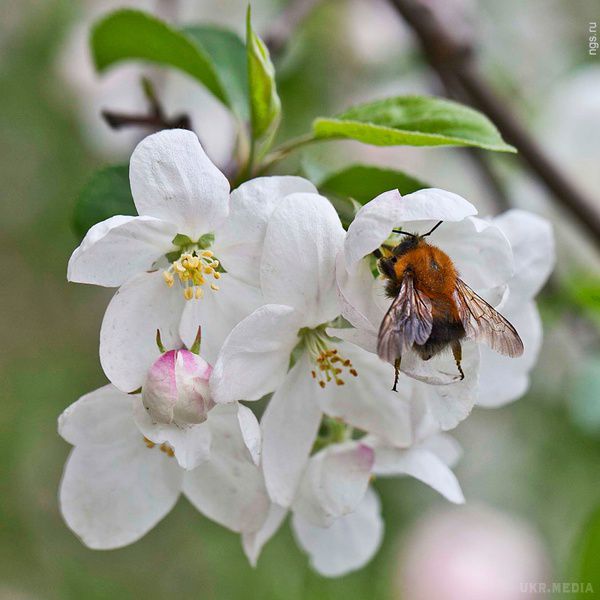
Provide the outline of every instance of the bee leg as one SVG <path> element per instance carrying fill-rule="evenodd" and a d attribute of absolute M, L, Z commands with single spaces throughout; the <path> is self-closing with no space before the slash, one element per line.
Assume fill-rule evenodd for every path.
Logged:
<path fill-rule="evenodd" d="M 397 391 L 397 385 L 399 377 L 400 369 L 401 359 L 399 356 L 394 362 L 395 375 L 394 379 L 394 383 L 392 389 L 392 391 Z"/>
<path fill-rule="evenodd" d="M 452 350 L 453 356 L 456 362 L 457 367 L 460 374 L 460 379 L 461 381 L 466 377 L 461 366 L 462 352 L 462 348 L 459 340 L 452 343 Z"/>

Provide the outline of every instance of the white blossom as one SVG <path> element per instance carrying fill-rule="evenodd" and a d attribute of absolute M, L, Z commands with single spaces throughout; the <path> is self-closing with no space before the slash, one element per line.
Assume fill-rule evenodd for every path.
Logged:
<path fill-rule="evenodd" d="M 310 457 L 305 466 L 297 494 L 289 510 L 292 515 L 291 524 L 297 543 L 309 555 L 311 566 L 322 575 L 330 577 L 340 576 L 364 566 L 377 552 L 383 537 L 384 525 L 380 512 L 380 504 L 377 494 L 369 484 L 372 474 L 383 477 L 409 475 L 426 483 L 456 503 L 462 503 L 464 499 L 459 485 L 450 468 L 458 459 L 459 449 L 455 441 L 447 435 L 437 435 L 410 449 L 394 449 L 372 436 L 329 446 Z M 273 502 L 269 514 L 260 530 L 242 535 L 243 547 L 252 565 L 256 565 L 261 550 L 282 524 L 289 511 Z"/>
<path fill-rule="evenodd" d="M 337 282 L 343 315 L 354 328 L 336 331 L 336 335 L 374 352 L 380 323 L 391 302 L 385 295 L 383 281 L 373 275 L 372 252 L 389 238 L 394 227 L 413 233 L 424 233 L 439 221 L 444 221 L 428 241 L 449 254 L 463 280 L 513 322 L 525 342 L 525 354 L 517 359 L 503 357 L 468 340 L 463 341 L 463 368 L 466 380 L 458 381 L 454 359 L 448 352 L 424 362 L 412 351 L 402 358 L 401 369 L 412 378 L 425 383 L 412 382 L 401 376 L 399 384 L 405 393 L 422 399 L 412 403 L 414 437 L 418 440 L 436 431 L 450 429 L 467 416 L 474 404 L 497 405 L 523 395 L 541 340 L 541 326 L 533 298 L 549 274 L 553 260 L 552 237 L 548 225 L 542 220 L 522 211 L 512 211 L 491 221 L 475 218 L 476 209 L 463 198 L 444 190 L 426 189 L 401 197 L 397 191 L 386 192 L 364 206 L 351 224 L 337 262 Z"/>
<path fill-rule="evenodd" d="M 252 401 L 274 391 L 261 422 L 263 437 L 263 467 L 267 488 L 273 501 L 283 506 L 291 505 L 305 465 L 315 440 L 323 412 L 342 419 L 349 424 L 376 434 L 400 447 L 411 444 L 411 409 L 406 399 L 392 392 L 385 365 L 375 356 L 351 344 L 341 343 L 327 327 L 339 314 L 335 282 L 335 261 L 344 239 L 344 232 L 336 212 L 326 199 L 315 194 L 294 194 L 282 200 L 269 220 L 261 264 L 261 285 L 266 304 L 255 311 L 235 327 L 226 340 L 216 363 L 210 383 L 214 401 L 220 403 L 242 399 Z M 290 370 L 292 355 L 295 362 Z"/>
<path fill-rule="evenodd" d="M 72 281 L 120 288 L 109 305 L 103 321 L 100 338 L 100 358 L 107 376 L 119 388 L 127 392 L 140 388 L 147 370 L 158 356 L 153 333 L 159 328 L 169 348 L 192 343 L 199 324 L 209 322 L 203 340 L 203 352 L 208 361 L 213 361 L 225 337 L 238 321 L 262 303 L 259 287 L 259 259 L 267 220 L 277 202 L 290 193 L 316 191 L 311 183 L 299 177 L 266 177 L 247 181 L 229 195 L 229 182 L 207 157 L 194 134 L 184 130 L 168 130 L 149 136 L 138 145 L 131 158 L 130 179 L 132 193 L 139 216 L 114 216 L 92 227 L 69 261 L 68 278 Z"/>
<path fill-rule="evenodd" d="M 170 512 L 182 492 L 206 516 L 237 532 L 253 532 L 263 525 L 269 507 L 260 472 L 256 465 L 258 460 L 256 436 L 260 434 L 256 420 L 248 409 L 236 404 L 214 407 L 206 423 L 199 426 L 210 429 L 210 450 L 199 465 L 191 472 L 182 468 L 179 454 L 192 444 L 190 439 L 186 444 L 147 423 L 140 429 L 138 425 L 146 414 L 139 395 L 130 396 L 109 385 L 84 396 L 64 411 L 59 419 L 59 434 L 74 447 L 65 466 L 59 494 L 61 512 L 67 524 L 87 546 L 97 549 L 117 548 L 131 543 L 142 537 Z M 195 443 L 202 446 L 205 441 L 199 429 L 190 428 L 188 435 L 194 432 L 198 438 Z"/>

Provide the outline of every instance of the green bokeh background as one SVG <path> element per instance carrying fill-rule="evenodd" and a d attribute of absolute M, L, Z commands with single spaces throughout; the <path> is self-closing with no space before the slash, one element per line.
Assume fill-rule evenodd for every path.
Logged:
<path fill-rule="evenodd" d="M 432 490 L 413 480 L 379 481 L 375 485 L 382 495 L 386 531 L 383 549 L 366 569 L 334 581 L 313 574 L 286 526 L 265 549 L 255 570 L 248 566 L 237 536 L 199 516 L 183 498 L 165 520 L 137 544 L 117 551 L 99 552 L 86 549 L 62 522 L 57 503 L 57 488 L 69 447 L 56 433 L 56 416 L 75 399 L 105 382 L 98 360 L 98 332 L 110 290 L 66 284 L 66 260 L 78 242 L 70 226 L 76 196 L 90 174 L 108 162 L 90 150 L 55 66 L 57 53 L 82 9 L 79 3 L 53 0 L 42 3 L 1 1 L 0 6 L 6 17 L 0 33 L 0 168 L 2 215 L 0 220 L 1 384 L 0 599 L 216 598 L 315 599 L 393 598 L 399 547 L 416 519 L 447 505 Z M 516 404 L 494 411 L 477 410 L 457 431 L 466 453 L 457 473 L 470 503 L 490 505 L 527 521 L 538 531 L 552 561 L 554 581 L 580 581 L 579 554 L 600 524 L 585 525 L 600 501 L 600 378 L 598 374 L 598 334 L 590 314 L 599 309 L 592 301 L 582 310 L 570 281 L 545 295 L 543 302 L 547 341 L 530 393 Z M 289 134 L 303 132 L 314 115 L 327 113 L 362 88 L 403 77 L 405 72 L 419 71 L 420 60 L 415 49 L 375 68 L 359 64 L 341 24 L 346 2 L 329 2 L 311 17 L 281 71 L 280 87 L 286 118 L 283 132 Z M 530 5 L 549 6 L 566 32 L 560 40 L 569 56 L 568 69 L 586 61 L 585 28 L 594 3 L 530 1 Z M 508 9 L 498 17 L 490 0 L 479 8 L 490 22 L 496 20 L 498 40 L 486 38 L 486 45 L 501 44 L 514 19 Z M 503 89 L 511 90 L 510 67 L 492 54 L 484 59 L 497 67 L 490 74 Z M 544 97 L 522 95 L 518 109 L 526 116 Z M 600 559 L 589 558 L 588 573 L 600 572 Z M 564 375 L 557 386 L 546 383 L 558 368 Z M 565 337 L 575 338 L 572 345 L 561 345 Z M 253 12 L 260 12 L 262 2 L 256 1 Z"/>

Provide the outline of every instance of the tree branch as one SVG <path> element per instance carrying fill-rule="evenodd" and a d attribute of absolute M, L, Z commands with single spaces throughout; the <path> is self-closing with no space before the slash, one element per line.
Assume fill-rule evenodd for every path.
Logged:
<path fill-rule="evenodd" d="M 157 131 L 165 129 L 185 129 L 192 130 L 191 121 L 188 115 L 184 114 L 177 115 L 169 119 L 166 115 L 150 80 L 144 77 L 141 81 L 142 88 L 149 105 L 150 110 L 148 114 L 128 114 L 106 110 L 101 110 L 101 115 L 109 126 L 114 129 L 120 129 L 124 127 L 135 126 L 140 126 L 152 129 Z"/>
<path fill-rule="evenodd" d="M 456 39 L 443 26 L 431 9 L 419 0 L 389 0 L 414 31 L 430 64 L 437 71 L 451 96 L 454 90 L 448 88 L 448 82 L 453 81 L 459 86 L 468 102 L 486 114 L 492 121 L 506 140 L 517 148 L 521 157 L 531 170 L 562 206 L 574 216 L 579 223 L 590 235 L 596 244 L 600 246 L 600 213 L 596 210 L 591 200 L 585 197 L 547 156 L 508 108 L 508 103 L 498 96 L 478 72 L 475 62 L 472 44 L 462 39 Z"/>

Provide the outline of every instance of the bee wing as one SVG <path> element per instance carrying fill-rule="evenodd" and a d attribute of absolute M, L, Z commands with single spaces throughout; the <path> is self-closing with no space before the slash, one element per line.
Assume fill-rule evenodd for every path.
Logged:
<path fill-rule="evenodd" d="M 479 296 L 466 284 L 458 277 L 453 297 L 458 313 L 468 338 L 485 343 L 498 353 L 512 357 L 517 357 L 522 355 L 524 348 L 522 340 L 511 323 Z"/>
<path fill-rule="evenodd" d="M 378 356 L 384 360 L 392 363 L 401 356 L 404 350 L 411 348 L 414 343 L 424 344 L 430 336 L 433 324 L 431 299 L 414 287 L 414 280 L 412 274 L 406 274 L 403 278 L 400 290 L 383 319 L 378 333 Z"/>

